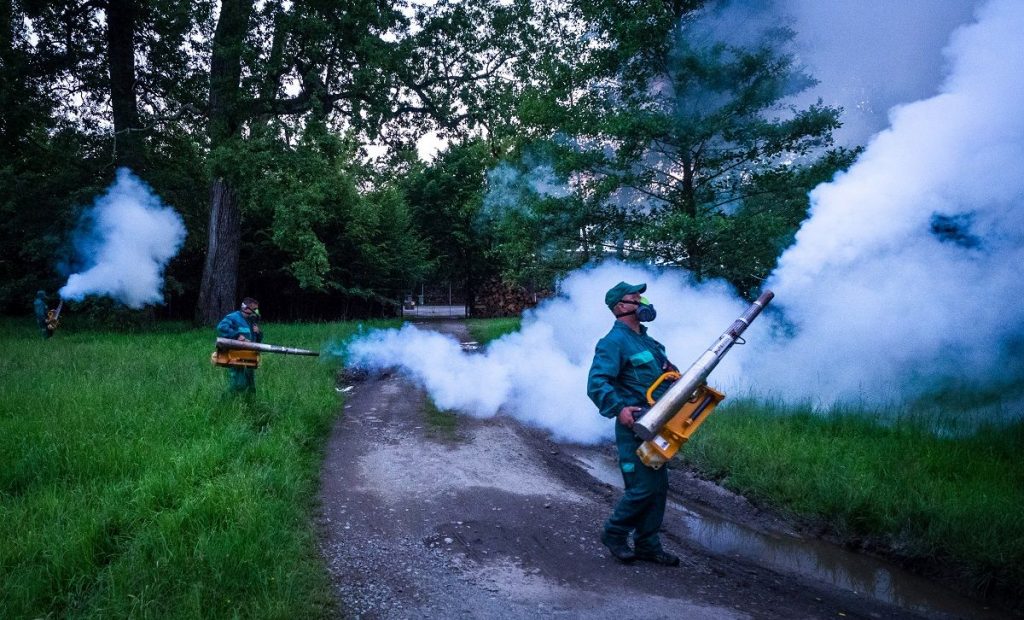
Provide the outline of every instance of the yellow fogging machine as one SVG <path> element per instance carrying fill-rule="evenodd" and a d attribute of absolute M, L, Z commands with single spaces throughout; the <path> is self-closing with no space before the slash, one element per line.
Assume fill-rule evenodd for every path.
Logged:
<path fill-rule="evenodd" d="M 260 365 L 260 352 L 276 353 L 290 355 L 319 356 L 319 352 L 303 349 L 265 344 L 218 337 L 216 341 L 216 348 L 211 357 L 211 362 L 217 366 L 243 368 L 256 368 Z"/>
<path fill-rule="evenodd" d="M 57 307 L 48 311 L 46 315 L 45 322 L 47 328 L 50 332 L 54 332 L 58 328 L 60 315 L 63 304 L 63 298 L 59 302 Z"/>
<path fill-rule="evenodd" d="M 673 457 L 726 395 L 706 385 L 707 377 L 734 344 L 741 340 L 740 336 L 775 296 L 771 290 L 764 292 L 684 373 L 670 371 L 660 376 L 647 391 L 647 400 L 651 407 L 636 420 L 632 429 L 644 441 L 636 451 L 645 465 L 657 469 Z M 674 380 L 673 384 L 661 398 L 655 401 L 652 396 L 658 385 L 667 380 Z"/>

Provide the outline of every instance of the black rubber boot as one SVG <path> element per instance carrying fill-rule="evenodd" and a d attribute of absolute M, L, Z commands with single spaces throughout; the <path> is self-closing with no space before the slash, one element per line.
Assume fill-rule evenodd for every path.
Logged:
<path fill-rule="evenodd" d="M 660 565 L 674 567 L 680 565 L 680 559 L 676 556 L 663 550 L 655 552 L 634 553 L 635 559 L 649 562 Z"/>
<path fill-rule="evenodd" d="M 601 537 L 601 541 L 609 550 L 614 557 L 621 562 L 626 563 L 631 563 L 636 559 L 636 555 L 625 539 L 618 539 L 608 535 L 607 533 L 603 533 Z"/>

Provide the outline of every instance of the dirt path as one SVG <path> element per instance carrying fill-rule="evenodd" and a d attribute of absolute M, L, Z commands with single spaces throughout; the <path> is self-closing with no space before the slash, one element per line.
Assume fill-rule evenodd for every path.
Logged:
<path fill-rule="evenodd" d="M 721 547 L 722 536 L 713 533 L 706 541 L 695 533 L 694 500 L 710 511 L 723 510 L 756 535 L 786 538 L 785 525 L 711 485 L 686 478 L 686 472 L 672 471 L 674 494 L 665 518 L 665 546 L 682 557 L 681 568 L 617 564 L 599 543 L 600 526 L 621 492 L 612 448 L 565 447 L 505 417 L 487 420 L 455 419 L 428 412 L 424 395 L 399 376 L 387 375 L 359 382 L 348 394 L 344 412 L 333 429 L 322 473 L 321 543 L 343 614 L 350 618 L 521 618 L 525 617 L 652 618 L 909 618 L 942 616 L 931 609 L 914 612 L 814 578 L 749 550 L 763 544 L 741 537 Z M 431 324 L 435 328 L 468 340 L 461 322 Z"/>

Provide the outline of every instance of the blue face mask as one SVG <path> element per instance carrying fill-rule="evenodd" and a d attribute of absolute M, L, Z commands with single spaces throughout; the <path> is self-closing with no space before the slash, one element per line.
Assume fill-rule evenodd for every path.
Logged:
<path fill-rule="evenodd" d="M 656 309 L 654 308 L 653 304 L 643 303 L 637 306 L 636 314 L 639 322 L 650 322 L 654 321 L 657 315 Z"/>
<path fill-rule="evenodd" d="M 636 314 L 638 322 L 651 322 L 656 319 L 657 313 L 652 303 L 651 305 L 646 298 L 641 298 L 640 301 L 631 301 L 623 300 L 621 303 L 631 304 L 636 306 L 635 310 L 621 314 L 615 315 L 619 317 L 631 314 Z"/>

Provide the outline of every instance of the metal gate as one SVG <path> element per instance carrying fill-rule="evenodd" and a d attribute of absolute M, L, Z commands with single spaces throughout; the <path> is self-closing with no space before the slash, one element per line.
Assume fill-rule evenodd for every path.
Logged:
<path fill-rule="evenodd" d="M 465 318 L 467 314 L 467 305 L 462 286 L 448 281 L 438 283 L 423 283 L 417 288 L 405 294 L 401 308 L 403 317 L 440 318 Z"/>

